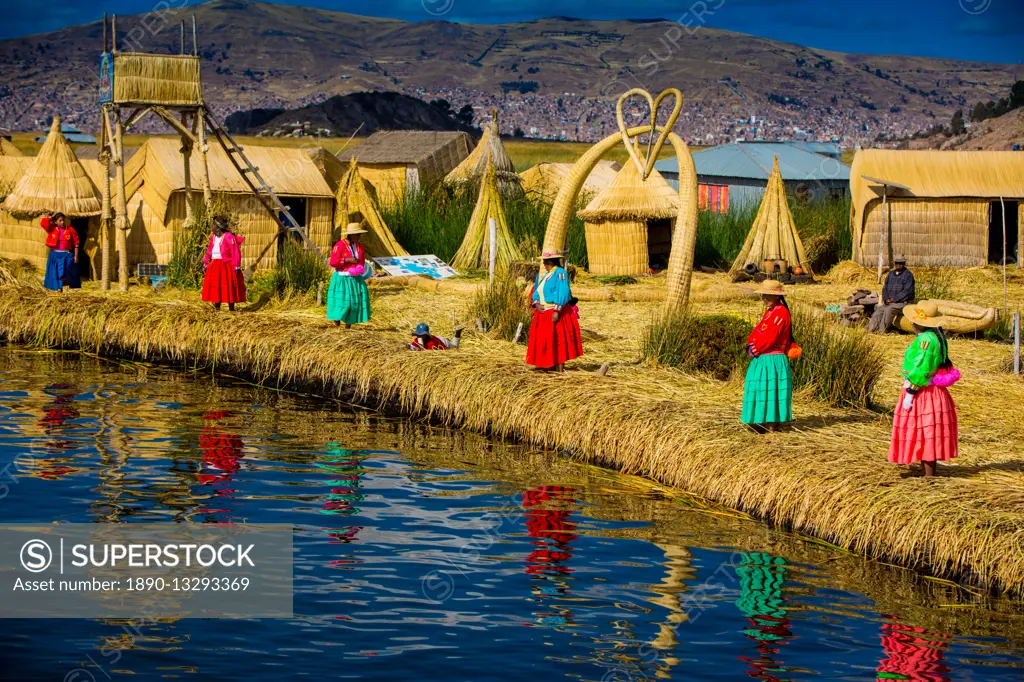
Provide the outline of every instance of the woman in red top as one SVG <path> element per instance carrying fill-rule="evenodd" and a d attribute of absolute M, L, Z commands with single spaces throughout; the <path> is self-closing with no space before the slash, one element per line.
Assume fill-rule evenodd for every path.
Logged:
<path fill-rule="evenodd" d="M 235 303 L 246 302 L 246 289 L 244 279 L 240 269 L 241 261 L 240 248 L 245 239 L 230 232 L 230 220 L 224 216 L 216 216 L 213 220 L 212 230 L 204 260 L 205 270 L 202 291 L 202 300 L 211 303 L 215 309 L 219 310 L 222 303 L 227 303 L 230 311 L 234 311 Z"/>
<path fill-rule="evenodd" d="M 767 309 L 760 321 L 748 338 L 747 353 L 752 359 L 745 378 L 742 414 L 742 422 L 759 430 L 776 430 L 778 425 L 792 421 L 792 376 L 787 355 L 794 346 L 792 337 L 790 312 L 784 300 L 785 293 L 781 284 L 773 280 L 766 280 L 756 292 L 761 294 Z"/>
<path fill-rule="evenodd" d="M 64 214 L 58 213 L 41 218 L 41 226 L 47 233 L 45 245 L 51 249 L 47 261 L 44 282 L 45 288 L 56 291 L 62 291 L 64 286 L 71 288 L 81 288 L 81 283 L 77 265 L 77 253 L 80 242 L 77 232 L 68 224 Z"/>

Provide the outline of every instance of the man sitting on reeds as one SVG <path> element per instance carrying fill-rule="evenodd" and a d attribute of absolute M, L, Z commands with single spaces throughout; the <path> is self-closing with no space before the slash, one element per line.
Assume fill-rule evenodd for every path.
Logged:
<path fill-rule="evenodd" d="M 412 332 L 412 339 L 408 345 L 408 349 L 413 351 L 432 350 L 446 350 L 458 348 L 461 340 L 462 327 L 456 328 L 454 338 L 450 339 L 443 337 L 431 335 L 429 327 L 426 323 L 419 323 Z"/>
<path fill-rule="evenodd" d="M 906 267 L 906 258 L 902 255 L 896 255 L 894 259 L 894 269 L 887 274 L 883 287 L 881 304 L 877 305 L 871 317 L 867 328 L 869 332 L 883 334 L 887 332 L 898 314 L 902 313 L 903 308 L 915 300 L 915 280 L 913 274 Z"/>

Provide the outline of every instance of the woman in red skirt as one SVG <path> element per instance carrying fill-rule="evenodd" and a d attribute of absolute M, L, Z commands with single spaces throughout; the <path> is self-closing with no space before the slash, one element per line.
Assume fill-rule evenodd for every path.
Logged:
<path fill-rule="evenodd" d="M 961 375 L 949 360 L 947 340 L 941 329 L 944 319 L 933 302 L 924 301 L 914 305 L 907 305 L 902 314 L 913 324 L 917 337 L 906 351 L 902 371 L 906 380 L 894 416 L 893 432 L 889 452 L 889 461 L 903 465 L 921 461 L 924 477 L 935 476 L 937 461 L 949 461 L 957 455 L 958 428 L 956 409 L 947 387 L 956 382 Z"/>
<path fill-rule="evenodd" d="M 541 257 L 543 268 L 536 278 L 532 296 L 533 317 L 529 335 L 526 362 L 535 367 L 563 372 L 565 362 L 580 357 L 583 353 L 578 317 L 570 289 L 568 274 L 561 264 L 564 260 L 564 255 L 545 252 Z"/>
<path fill-rule="evenodd" d="M 241 261 L 240 251 L 244 238 L 233 234 L 230 230 L 230 223 L 228 217 L 218 216 L 213 219 L 212 231 L 204 260 L 205 271 L 202 290 L 202 300 L 211 303 L 215 309 L 219 310 L 222 303 L 227 303 L 230 311 L 234 311 L 235 304 L 246 301 L 246 290 L 243 276 L 240 269 Z"/>

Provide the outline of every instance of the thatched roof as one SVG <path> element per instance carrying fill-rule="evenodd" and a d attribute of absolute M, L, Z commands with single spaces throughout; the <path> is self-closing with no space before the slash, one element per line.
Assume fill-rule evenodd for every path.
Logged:
<path fill-rule="evenodd" d="M 336 156 L 322 147 L 321 146 L 305 149 L 305 152 L 324 177 L 328 185 L 333 192 L 337 192 L 339 184 L 348 171 L 348 165 L 344 163 Z"/>
<path fill-rule="evenodd" d="M 65 139 L 60 128 L 60 118 L 55 116 L 50 132 L 34 161 L 5 199 L 2 208 L 16 217 L 33 217 L 49 212 L 61 212 L 73 218 L 100 214 L 101 204 L 98 191 Z"/>
<path fill-rule="evenodd" d="M 103 147 L 96 145 L 81 145 L 75 148 L 75 153 L 78 159 L 82 161 L 89 159 L 94 160 L 98 160 Z M 125 146 L 123 149 L 123 158 L 126 164 L 138 150 L 140 146 Z"/>
<path fill-rule="evenodd" d="M 813 273 L 788 205 L 784 182 L 776 156 L 759 210 L 742 248 L 731 268 L 730 274 L 735 276 L 748 264 L 754 264 L 760 268 L 765 260 L 786 260 L 789 266 L 800 266 L 808 276 Z"/>
<path fill-rule="evenodd" d="M 1024 153 L 1009 151 L 941 151 L 875 150 L 857 151 L 850 172 L 850 186 L 852 197 L 852 225 L 855 244 L 859 243 L 870 203 L 881 200 L 881 181 L 899 184 L 909 189 L 905 190 L 889 186 L 888 197 L 907 198 L 939 198 L 1024 199 Z"/>
<path fill-rule="evenodd" d="M 0 201 L 6 198 L 6 195 L 12 191 L 20 178 L 24 176 L 35 160 L 34 157 L 26 156 L 0 156 Z"/>
<path fill-rule="evenodd" d="M 16 157 L 23 156 L 23 153 L 8 139 L 0 137 L 0 156 L 12 156 Z"/>
<path fill-rule="evenodd" d="M 154 137 L 148 139 L 125 165 L 126 190 L 129 198 L 145 186 L 145 201 L 152 207 L 166 206 L 173 192 L 185 188 L 184 166 L 180 140 Z M 259 169 L 262 176 L 279 196 L 317 197 L 332 198 L 334 194 L 324 177 L 307 154 L 299 148 L 268 147 L 249 144 L 244 147 L 245 156 Z M 211 190 L 216 192 L 250 194 L 250 189 L 221 147 L 211 145 L 207 157 Z M 192 190 L 200 191 L 200 153 L 193 149 L 190 166 Z"/>
<path fill-rule="evenodd" d="M 643 220 L 672 218 L 677 215 L 679 203 L 678 194 L 656 170 L 644 181 L 634 163 L 627 163 L 617 174 L 612 184 L 592 200 L 584 210 L 578 212 L 578 216 L 587 221 Z"/>
<path fill-rule="evenodd" d="M 560 189 L 566 182 L 573 164 L 542 162 L 523 172 L 520 176 L 523 189 L 531 200 L 553 203 Z M 602 159 L 595 167 L 585 181 L 581 194 L 591 197 L 595 196 L 607 188 L 613 183 L 618 172 L 622 167 L 619 163 Z"/>
<path fill-rule="evenodd" d="M 358 145 L 339 154 L 339 159 L 345 162 L 355 158 L 363 165 L 414 165 L 428 178 L 441 178 L 453 169 L 469 155 L 470 138 L 466 133 L 446 131 L 383 131 L 375 133 Z"/>
<path fill-rule="evenodd" d="M 492 109 L 492 120 L 484 129 L 483 135 L 474 149 L 459 165 L 446 175 L 444 182 L 455 187 L 464 187 L 477 183 L 482 179 L 488 160 L 494 167 L 499 189 L 503 196 L 522 196 L 521 180 L 501 140 L 496 110 Z"/>
<path fill-rule="evenodd" d="M 359 218 L 368 231 L 363 240 L 367 254 L 372 257 L 384 257 L 408 255 L 407 251 L 400 245 L 384 221 L 376 205 L 372 188 L 361 176 L 356 161 L 352 159 L 338 185 L 334 221 L 335 226 L 343 228 L 349 223 Z M 341 233 L 332 235 L 332 239 L 341 238 Z"/>
<path fill-rule="evenodd" d="M 480 185 L 480 192 L 464 239 L 451 263 L 452 267 L 458 269 L 476 269 L 489 267 L 490 247 L 490 233 L 488 221 L 492 218 L 496 221 L 497 249 L 497 266 L 499 270 L 507 270 L 513 261 L 521 260 L 522 256 L 512 237 L 502 205 L 494 167 L 488 159 L 485 163 L 484 175 Z"/>

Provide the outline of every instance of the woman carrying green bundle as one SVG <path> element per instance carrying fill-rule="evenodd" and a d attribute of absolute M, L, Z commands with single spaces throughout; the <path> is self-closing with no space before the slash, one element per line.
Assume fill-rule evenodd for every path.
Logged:
<path fill-rule="evenodd" d="M 785 292 L 779 281 L 767 280 L 754 292 L 761 295 L 767 309 L 758 324 L 747 339 L 747 353 L 752 359 L 745 378 L 742 414 L 742 422 L 760 431 L 775 431 L 781 425 L 792 421 L 792 403 L 793 381 L 788 359 L 799 357 L 800 349 L 793 342 L 790 311 L 784 300 Z"/>
<path fill-rule="evenodd" d="M 328 265 L 334 270 L 328 291 L 326 317 L 338 327 L 343 322 L 348 330 L 352 325 L 368 322 L 371 316 L 370 298 L 366 280 L 370 274 L 366 263 L 365 250 L 361 243 L 361 236 L 367 232 L 359 223 L 348 223 L 344 237 L 333 246 Z"/>

